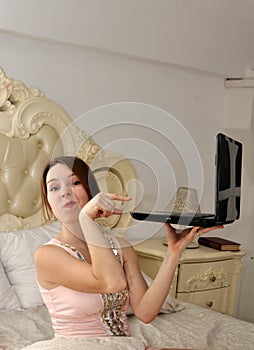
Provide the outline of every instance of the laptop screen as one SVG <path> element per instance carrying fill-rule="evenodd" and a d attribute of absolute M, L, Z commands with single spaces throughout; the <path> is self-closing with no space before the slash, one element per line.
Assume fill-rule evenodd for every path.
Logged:
<path fill-rule="evenodd" d="M 216 206 L 215 210 L 216 216 L 216 221 L 220 222 L 221 221 L 229 222 L 240 218 L 241 179 L 242 165 L 242 144 L 239 142 L 221 133 L 220 132 L 217 136 L 216 182 Z"/>

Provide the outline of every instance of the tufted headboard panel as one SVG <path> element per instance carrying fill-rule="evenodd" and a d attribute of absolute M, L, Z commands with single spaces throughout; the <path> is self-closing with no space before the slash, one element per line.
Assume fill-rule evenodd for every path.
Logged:
<path fill-rule="evenodd" d="M 40 188 L 40 180 L 43 168 L 47 162 L 55 156 L 64 155 L 75 155 L 85 160 L 93 169 L 100 188 L 104 191 L 130 195 L 133 199 L 132 204 L 120 204 L 124 212 L 120 217 L 116 216 L 101 220 L 102 224 L 108 227 L 126 228 L 130 221 L 129 211 L 135 204 L 136 193 L 135 180 L 136 176 L 135 171 L 130 161 L 121 155 L 113 152 L 104 152 L 83 130 L 79 130 L 69 115 L 60 105 L 49 99 L 38 89 L 28 88 L 25 84 L 6 77 L 4 71 L 0 68 L 0 195 L 0 231 L 7 231 L 38 226 L 44 223 L 41 207 Z"/>
<path fill-rule="evenodd" d="M 0 135 L 0 142 L 1 146 L 0 153 L 0 191 L 1 195 L 0 200 L 0 216 L 8 212 L 12 215 L 25 218 L 35 214 L 40 210 L 40 197 L 39 195 L 41 170 L 50 157 L 53 152 L 55 143 L 57 142 L 58 136 L 55 130 L 49 126 L 45 125 L 36 133 L 25 139 L 17 138 L 10 138 L 4 135 Z M 50 142 L 43 141 L 48 139 Z"/>

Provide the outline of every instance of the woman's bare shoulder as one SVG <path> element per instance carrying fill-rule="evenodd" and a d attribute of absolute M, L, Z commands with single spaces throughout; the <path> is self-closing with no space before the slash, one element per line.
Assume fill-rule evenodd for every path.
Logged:
<path fill-rule="evenodd" d="M 56 245 L 52 244 L 49 243 L 41 246 L 38 248 L 37 249 L 34 254 L 34 260 L 36 265 L 44 263 L 42 264 L 44 265 L 49 263 L 53 260 L 60 258 L 60 257 L 65 258 L 71 257 L 71 255 L 67 253 L 64 249 L 61 248 Z"/>

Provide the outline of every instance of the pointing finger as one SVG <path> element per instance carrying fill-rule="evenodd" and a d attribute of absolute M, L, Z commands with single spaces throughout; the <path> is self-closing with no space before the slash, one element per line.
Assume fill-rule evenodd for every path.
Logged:
<path fill-rule="evenodd" d="M 114 200 L 127 201 L 131 200 L 132 198 L 128 196 L 125 196 L 111 193 L 107 193 L 107 196 L 112 199 Z"/>

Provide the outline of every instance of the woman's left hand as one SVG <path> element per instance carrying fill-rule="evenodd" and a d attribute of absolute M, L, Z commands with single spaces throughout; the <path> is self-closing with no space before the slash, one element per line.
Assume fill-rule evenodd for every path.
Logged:
<path fill-rule="evenodd" d="M 176 252 L 180 254 L 185 250 L 188 245 L 189 244 L 196 238 L 206 233 L 216 229 L 220 229 L 224 227 L 222 226 L 217 226 L 205 228 L 199 227 L 194 227 L 186 229 L 183 230 L 178 233 L 170 224 L 165 224 L 167 233 L 167 237 L 168 249 L 172 252 Z"/>

